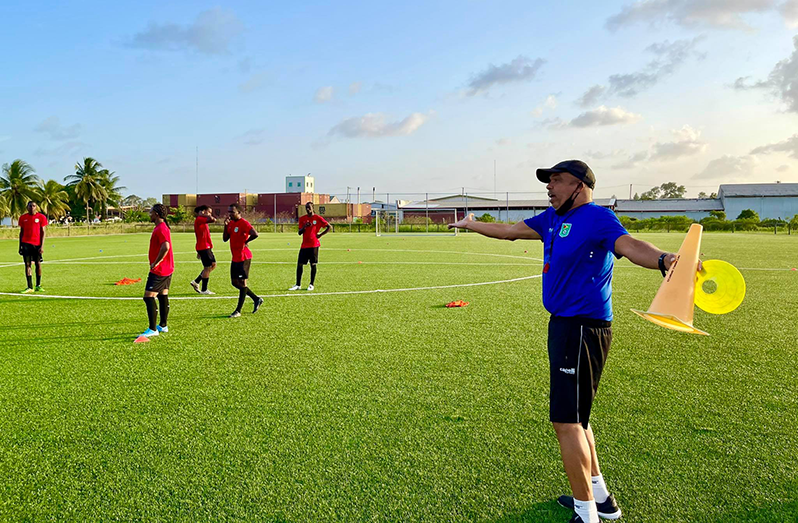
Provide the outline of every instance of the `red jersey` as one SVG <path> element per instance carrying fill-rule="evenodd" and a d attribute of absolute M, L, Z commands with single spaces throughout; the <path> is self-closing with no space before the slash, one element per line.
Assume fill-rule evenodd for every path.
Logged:
<path fill-rule="evenodd" d="M 246 243 L 249 237 L 249 233 L 252 228 L 251 224 L 246 220 L 242 218 L 236 221 L 230 221 L 227 226 L 233 262 L 242 262 L 253 257 Z"/>
<path fill-rule="evenodd" d="M 305 215 L 300 217 L 298 223 L 300 230 L 306 223 L 311 222 L 310 226 L 305 229 L 303 233 L 303 238 L 301 248 L 314 248 L 320 246 L 320 242 L 317 236 L 318 231 L 322 228 L 329 226 L 328 222 L 321 216 L 315 214 L 310 216 Z"/>
<path fill-rule="evenodd" d="M 159 276 L 170 276 L 174 271 L 174 265 L 173 250 L 171 242 L 171 232 L 166 223 L 162 222 L 155 227 L 151 236 L 149 251 L 149 260 L 150 264 L 154 263 L 158 256 L 161 246 L 165 242 L 169 242 L 170 246 L 168 252 L 156 268 L 150 271 Z"/>
<path fill-rule="evenodd" d="M 22 231 L 22 242 L 36 246 L 40 246 L 42 242 L 42 229 L 48 225 L 47 217 L 41 213 L 31 214 L 27 213 L 20 216 L 18 223 Z"/>
<path fill-rule="evenodd" d="M 194 230 L 196 238 L 196 251 L 211 249 L 213 248 L 213 246 L 208 225 L 210 223 L 210 219 L 205 216 L 199 216 L 195 219 L 194 226 Z"/>

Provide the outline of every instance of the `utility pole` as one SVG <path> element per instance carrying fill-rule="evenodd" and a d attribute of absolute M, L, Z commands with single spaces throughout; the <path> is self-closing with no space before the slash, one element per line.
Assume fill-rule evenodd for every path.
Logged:
<path fill-rule="evenodd" d="M 629 198 L 631 201 L 632 197 L 632 184 L 630 184 L 629 187 Z"/>
<path fill-rule="evenodd" d="M 494 197 L 495 199 L 497 194 L 496 173 L 496 160 L 494 160 Z"/>
<path fill-rule="evenodd" d="M 196 146 L 196 190 L 196 194 L 199 194 L 198 185 L 198 146 Z"/>

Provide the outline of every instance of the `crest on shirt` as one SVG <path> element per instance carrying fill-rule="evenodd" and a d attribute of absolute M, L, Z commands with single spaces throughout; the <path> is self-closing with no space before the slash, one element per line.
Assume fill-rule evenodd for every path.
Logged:
<path fill-rule="evenodd" d="M 33 221 L 36 223 L 39 223 L 40 220 L 37 218 Z"/>
<path fill-rule="evenodd" d="M 313 225 L 316 225 L 317 223 L 316 219 L 315 221 L 314 219 L 312 222 Z"/>
<path fill-rule="evenodd" d="M 239 230 L 239 228 L 237 227 L 236 228 L 235 226 L 234 231 L 236 234 Z"/>
<path fill-rule="evenodd" d="M 559 235 L 560 237 L 564 238 L 568 236 L 571 230 L 572 226 L 572 224 L 568 223 L 563 223 L 560 230 Z"/>

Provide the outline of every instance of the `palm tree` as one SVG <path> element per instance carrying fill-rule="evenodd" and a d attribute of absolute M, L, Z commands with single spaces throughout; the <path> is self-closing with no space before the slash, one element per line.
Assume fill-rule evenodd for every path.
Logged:
<path fill-rule="evenodd" d="M 37 189 L 36 194 L 41 210 L 48 218 L 52 218 L 57 220 L 64 217 L 70 209 L 68 202 L 69 196 L 62 185 L 53 179 L 46 182 L 40 180 Z"/>
<path fill-rule="evenodd" d="M 9 216 L 10 212 L 6 199 L 4 196 L 0 195 L 0 220 L 1 220 L 6 217 Z"/>
<path fill-rule="evenodd" d="M 75 168 L 75 173 L 66 177 L 67 186 L 73 186 L 78 199 L 84 202 L 86 209 L 86 216 L 87 224 L 90 220 L 89 215 L 89 208 L 96 202 L 103 201 L 107 198 L 107 194 L 101 182 L 101 176 L 99 172 L 103 166 L 93 158 L 87 157 L 83 159 L 83 163 L 76 163 Z"/>
<path fill-rule="evenodd" d="M 8 213 L 14 220 L 26 211 L 27 202 L 35 196 L 35 192 L 34 188 L 38 178 L 33 168 L 22 160 L 18 159 L 9 164 L 4 164 L 2 167 L 3 176 L 0 176 L 0 195 L 5 199 L 8 209 Z"/>
<path fill-rule="evenodd" d="M 100 183 L 106 192 L 106 197 L 102 202 L 102 214 L 106 220 L 107 218 L 107 209 L 109 205 L 117 208 L 121 207 L 122 197 L 121 191 L 127 188 L 126 187 L 117 185 L 120 178 L 113 172 L 103 168 L 98 174 L 100 175 Z"/>

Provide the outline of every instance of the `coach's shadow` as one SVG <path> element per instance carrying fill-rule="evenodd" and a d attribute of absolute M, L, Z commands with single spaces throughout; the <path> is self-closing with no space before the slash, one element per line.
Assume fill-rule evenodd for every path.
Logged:
<path fill-rule="evenodd" d="M 524 511 L 506 515 L 496 520 L 495 523 L 543 523 L 548 522 L 557 523 L 567 521 L 573 514 L 573 512 L 560 506 L 555 500 L 550 500 L 543 502 L 537 503 L 528 508 Z"/>

